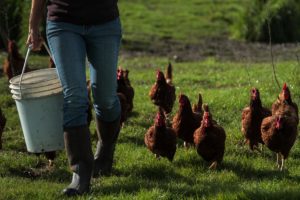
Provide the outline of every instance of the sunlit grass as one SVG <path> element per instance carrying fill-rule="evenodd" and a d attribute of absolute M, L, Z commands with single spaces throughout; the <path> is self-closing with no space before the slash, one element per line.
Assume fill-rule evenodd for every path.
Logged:
<path fill-rule="evenodd" d="M 208 163 L 198 156 L 193 148 L 187 150 L 182 147 L 182 141 L 178 140 L 178 148 L 172 163 L 165 159 L 157 160 L 146 148 L 144 144 L 144 135 L 146 131 L 152 124 L 157 109 L 150 101 L 148 93 L 155 80 L 155 69 L 164 70 L 168 62 L 166 58 L 152 57 L 139 57 L 128 59 L 120 57 L 120 65 L 130 70 L 130 80 L 135 89 L 134 110 L 121 132 L 116 150 L 114 170 L 112 176 L 92 180 L 92 191 L 90 195 L 81 197 L 79 199 L 202 199 L 296 199 L 300 194 L 299 177 L 300 169 L 300 148 L 298 140 L 293 148 L 287 162 L 288 171 L 280 172 L 275 167 L 275 155 L 265 147 L 263 153 L 252 152 L 246 147 L 238 145 L 242 138 L 240 127 L 241 110 L 249 103 L 249 89 L 254 86 L 260 88 L 262 101 L 265 106 L 270 107 L 280 90 L 273 79 L 271 65 L 267 63 L 252 64 L 247 69 L 244 63 L 220 62 L 213 59 L 208 59 L 202 62 L 195 62 L 173 63 L 174 83 L 176 87 L 177 97 L 181 93 L 186 94 L 192 102 L 196 102 L 199 91 L 203 96 L 204 102 L 209 104 L 214 118 L 223 126 L 227 134 L 226 149 L 223 163 L 217 171 L 208 171 Z M 0 100 L 1 107 L 8 119 L 7 126 L 3 135 L 3 149 L 0 153 L 0 199 L 61 199 L 60 192 L 69 182 L 71 178 L 64 151 L 59 153 L 54 169 L 50 171 L 43 171 L 35 166 L 38 160 L 36 156 L 27 153 L 16 109 L 13 101 L 10 96 L 6 79 L 2 76 L 0 88 L 1 94 Z M 300 84 L 297 77 L 299 73 L 298 64 L 292 61 L 276 63 L 277 75 L 280 83 L 287 82 L 291 87 L 294 101 L 299 104 L 300 100 Z M 29 61 L 41 67 L 47 67 L 47 57 L 34 57 Z M 91 126 L 93 145 L 96 143 L 95 126 L 94 121 Z M 171 115 L 173 116 L 178 108 L 177 100 Z"/>

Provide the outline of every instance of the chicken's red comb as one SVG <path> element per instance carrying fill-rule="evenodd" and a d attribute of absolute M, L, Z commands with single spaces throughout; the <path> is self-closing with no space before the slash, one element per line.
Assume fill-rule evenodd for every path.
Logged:
<path fill-rule="evenodd" d="M 283 88 L 283 90 L 286 90 L 287 89 L 287 85 L 288 84 L 284 83 Z"/>
<path fill-rule="evenodd" d="M 122 78 L 123 72 L 122 70 L 118 70 L 117 75 L 117 79 L 120 80 L 121 76 Z"/>
<path fill-rule="evenodd" d="M 160 117 L 160 113 L 158 111 L 155 117 L 157 119 L 161 118 Z"/>
<path fill-rule="evenodd" d="M 204 115 L 203 113 L 204 117 L 209 117 L 210 116 L 210 112 L 208 111 L 204 111 Z"/>

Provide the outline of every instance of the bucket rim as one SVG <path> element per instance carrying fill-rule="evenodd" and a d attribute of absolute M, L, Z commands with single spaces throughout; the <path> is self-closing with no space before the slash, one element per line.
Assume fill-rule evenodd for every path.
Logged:
<path fill-rule="evenodd" d="M 26 78 L 22 80 L 21 85 L 26 85 L 26 87 L 30 87 L 30 85 L 33 85 L 42 83 L 46 81 L 58 80 L 57 76 L 50 75 L 49 77 L 49 75 L 47 76 L 31 77 L 26 77 Z M 19 86 L 19 80 L 16 81 L 12 83 L 10 83 L 10 85 Z M 32 82 L 27 82 L 30 81 Z"/>
<path fill-rule="evenodd" d="M 45 91 L 36 93 L 24 94 L 22 92 L 22 96 L 21 96 L 17 94 L 13 94 L 12 97 L 15 100 L 20 100 L 18 101 L 33 99 L 37 99 L 45 97 L 53 96 L 62 94 L 63 92 L 62 93 L 62 88 L 60 87 L 55 89 L 54 89 L 50 91 Z"/>
<path fill-rule="evenodd" d="M 53 85 L 56 84 L 57 84 L 61 85 L 60 80 L 59 80 L 55 78 L 53 79 L 47 80 L 42 82 L 30 84 L 21 84 L 21 88 L 19 85 L 20 84 L 10 84 L 9 87 L 10 89 L 15 90 L 20 90 L 33 89 L 40 88 Z"/>
<path fill-rule="evenodd" d="M 52 84 L 51 87 L 46 86 L 32 89 L 24 89 L 26 90 L 20 89 L 22 90 L 18 89 L 11 89 L 11 94 L 15 94 L 18 95 L 22 94 L 22 96 L 24 95 L 35 94 L 37 93 L 50 91 L 55 90 L 61 88 L 61 85 L 59 84 Z"/>
<path fill-rule="evenodd" d="M 35 70 L 28 72 L 27 72 L 23 74 L 23 78 L 22 81 L 27 79 L 29 78 L 38 77 L 36 76 L 41 76 L 41 75 L 46 77 L 50 77 L 48 76 L 52 75 L 56 77 L 58 77 L 56 69 L 52 68 L 47 68 L 49 69 L 41 69 Z M 17 75 L 17 76 L 12 77 L 9 81 L 10 84 L 19 84 L 20 79 L 21 75 Z M 47 74 L 44 73 L 48 71 L 53 73 Z M 30 76 L 30 75 L 34 75 L 35 76 Z"/>

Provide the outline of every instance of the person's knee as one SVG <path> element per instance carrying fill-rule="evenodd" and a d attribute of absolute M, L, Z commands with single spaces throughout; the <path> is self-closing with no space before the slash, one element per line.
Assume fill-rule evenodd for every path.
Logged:
<path fill-rule="evenodd" d="M 94 102 L 94 106 L 97 118 L 98 118 L 104 121 L 112 121 L 116 119 L 120 115 L 121 111 L 120 103 L 118 97 L 116 96 L 112 98 L 101 98 L 97 101 Z"/>
<path fill-rule="evenodd" d="M 87 123 L 87 112 L 89 104 L 88 102 L 88 98 L 84 96 L 78 96 L 74 95 L 72 96 L 66 97 L 64 100 L 64 107 L 63 105 L 64 113 L 64 125 L 65 127 L 72 126 L 86 125 Z"/>

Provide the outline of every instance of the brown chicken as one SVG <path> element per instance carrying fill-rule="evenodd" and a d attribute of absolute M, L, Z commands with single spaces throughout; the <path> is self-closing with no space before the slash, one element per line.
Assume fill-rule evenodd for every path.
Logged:
<path fill-rule="evenodd" d="M 37 166 L 40 166 L 41 164 L 40 156 L 43 154 L 46 158 L 48 161 L 48 167 L 52 167 L 54 164 L 54 160 L 56 157 L 56 151 L 51 151 L 47 152 L 39 153 L 35 153 L 33 154 L 37 156 L 39 160 L 38 161 Z"/>
<path fill-rule="evenodd" d="M 295 142 L 297 135 L 297 127 L 298 123 L 297 119 L 293 116 L 287 114 L 287 110 L 284 112 L 276 112 L 276 114 L 269 117 L 263 119 L 261 127 L 262 137 L 263 141 L 268 148 L 273 151 L 277 154 L 277 164 L 278 168 L 282 171 L 284 167 L 284 162 L 288 157 L 289 153 Z"/>
<path fill-rule="evenodd" d="M 3 71 L 6 75 L 8 79 L 11 79 L 13 77 L 21 74 L 25 59 L 24 61 L 24 59 L 19 52 L 18 48 L 15 42 L 16 41 L 8 40 L 8 53 L 7 57 L 4 61 L 3 67 Z M 30 70 L 27 65 L 25 71 L 26 72 L 30 71 Z"/>
<path fill-rule="evenodd" d="M 210 169 L 215 169 L 218 165 L 223 159 L 225 149 L 225 145 L 226 135 L 224 129 L 214 121 L 207 105 L 204 105 L 203 108 L 204 112 L 202 121 L 201 122 L 201 126 L 197 129 L 195 130 L 194 135 L 194 142 L 196 146 L 197 152 L 203 159 L 207 161 L 212 163 L 209 168 Z"/>
<path fill-rule="evenodd" d="M 178 138 L 182 139 L 184 142 L 184 146 L 186 147 L 192 144 L 194 144 L 194 140 L 193 136 L 194 132 L 200 125 L 201 119 L 202 119 L 202 115 L 198 113 L 194 113 L 192 110 L 191 106 L 190 101 L 186 95 L 180 93 L 179 98 L 179 109 L 173 118 L 172 124 L 172 128 L 173 128 Z"/>
<path fill-rule="evenodd" d="M 2 136 L 6 123 L 6 119 L 0 107 L 0 149 L 2 149 Z"/>
<path fill-rule="evenodd" d="M 271 116 L 271 111 L 268 109 L 262 106 L 262 103 L 260 97 L 260 93 L 258 89 L 253 87 L 250 91 L 250 105 L 242 110 L 242 118 L 241 123 L 242 127 L 241 130 L 245 138 L 245 144 L 246 142 L 249 146 L 251 150 L 256 150 L 260 151 L 258 148 L 259 143 L 263 144 L 263 142 L 261 136 L 261 126 L 262 120 L 266 117 Z"/>
<path fill-rule="evenodd" d="M 193 105 L 192 109 L 194 113 L 198 113 L 202 115 L 203 114 L 202 105 L 203 103 L 202 96 L 199 92 L 198 99 L 198 100 L 197 104 L 193 104 Z"/>
<path fill-rule="evenodd" d="M 291 93 L 286 83 L 285 82 L 282 90 L 279 95 L 277 99 L 272 105 L 272 115 L 273 115 L 279 110 L 284 108 L 282 107 L 290 107 L 287 109 L 295 110 L 288 113 L 292 115 L 294 115 L 296 118 L 298 124 L 299 120 L 298 107 L 292 100 Z"/>
<path fill-rule="evenodd" d="M 87 84 L 88 100 L 88 102 L 89 106 L 88 104 L 87 117 L 87 123 L 89 127 L 93 118 L 92 112 L 93 108 L 93 105 L 91 95 L 91 84 L 90 80 L 87 80 L 86 84 Z"/>
<path fill-rule="evenodd" d="M 127 113 L 130 113 L 133 109 L 134 90 L 134 88 L 130 85 L 128 85 L 128 81 L 125 80 L 124 75 L 124 70 L 120 69 L 118 69 L 117 74 L 117 84 L 118 82 L 117 92 L 120 93 L 124 94 L 127 100 L 127 105 L 128 103 L 127 109 L 128 107 Z"/>
<path fill-rule="evenodd" d="M 151 87 L 149 94 L 151 101 L 156 105 L 162 108 L 165 113 L 165 114 L 169 114 L 172 110 L 175 100 L 176 100 L 175 89 L 174 85 L 170 84 L 168 84 L 163 73 L 159 70 L 158 69 L 156 76 L 156 80 L 155 84 Z M 168 81 L 171 82 L 171 81 L 172 80 Z"/>
<path fill-rule="evenodd" d="M 120 93 L 117 93 L 117 95 L 119 99 L 121 107 L 121 112 L 120 125 L 123 126 L 125 121 L 127 120 L 128 115 L 127 111 L 128 113 L 128 107 L 127 100 L 124 94 Z"/>
<path fill-rule="evenodd" d="M 129 71 L 130 70 L 127 69 L 123 70 L 123 75 L 125 82 L 127 86 L 131 86 L 131 83 L 129 79 Z"/>
<path fill-rule="evenodd" d="M 160 110 L 157 114 L 156 116 L 154 125 L 149 128 L 145 135 L 144 140 L 145 144 L 150 151 L 155 154 L 158 159 L 161 155 L 161 157 L 165 157 L 170 161 L 172 161 L 174 157 L 176 150 L 176 135 L 173 129 L 169 127 L 166 126 L 165 118 L 164 113 Z"/>

